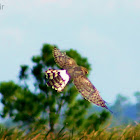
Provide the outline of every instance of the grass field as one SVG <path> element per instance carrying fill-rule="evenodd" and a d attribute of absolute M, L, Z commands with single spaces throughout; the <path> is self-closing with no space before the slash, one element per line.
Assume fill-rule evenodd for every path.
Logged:
<path fill-rule="evenodd" d="M 125 127 L 124 126 L 120 126 L 109 128 L 107 126 L 97 131 L 94 131 L 94 130 L 89 134 L 88 135 L 86 130 L 78 134 L 76 132 L 65 130 L 67 129 L 63 128 L 57 132 L 55 133 L 49 132 L 46 128 L 42 128 L 35 130 L 33 130 L 28 133 L 22 130 L 16 129 L 18 128 L 13 128 L 7 129 L 1 126 L 0 131 L 0 139 L 3 140 L 41 140 L 46 140 L 44 139 L 51 140 L 95 140 L 93 139 L 98 140 L 140 140 L 140 124 L 136 124 L 135 126 L 129 125 Z"/>

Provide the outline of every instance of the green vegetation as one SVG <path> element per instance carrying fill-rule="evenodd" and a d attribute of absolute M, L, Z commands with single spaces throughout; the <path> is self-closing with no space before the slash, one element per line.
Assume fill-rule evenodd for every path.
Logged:
<path fill-rule="evenodd" d="M 31 130 L 28 134 L 24 131 L 20 131 L 15 128 L 7 129 L 6 129 L 2 127 L 0 129 L 0 139 L 3 140 L 7 139 L 8 140 L 15 140 L 19 139 L 26 140 L 46 140 L 44 139 L 53 140 L 91 140 L 101 140 L 99 139 L 108 140 L 139 140 L 140 138 L 140 124 L 138 124 L 135 126 L 127 125 L 129 126 L 123 127 L 124 126 L 118 127 L 108 128 L 108 126 L 106 126 L 103 128 L 101 128 L 97 131 L 93 130 L 89 135 L 87 131 L 88 130 L 85 130 L 79 134 L 77 134 L 76 129 L 74 132 L 73 130 L 69 131 L 64 128 L 63 127 L 60 131 L 53 133 L 55 132 L 50 132 L 48 129 L 44 128 L 39 129 L 35 130 Z"/>

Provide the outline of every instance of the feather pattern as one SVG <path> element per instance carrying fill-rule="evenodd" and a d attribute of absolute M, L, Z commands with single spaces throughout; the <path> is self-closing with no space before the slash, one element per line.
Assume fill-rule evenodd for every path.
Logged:
<path fill-rule="evenodd" d="M 46 86 L 51 86 L 51 87 L 59 92 L 61 92 L 64 88 L 68 82 L 69 80 L 69 76 L 70 75 L 66 74 L 66 70 L 55 70 L 49 69 L 49 70 L 45 72 L 46 76 L 46 79 L 50 79 L 49 80 L 46 84 L 48 85 Z"/>
<path fill-rule="evenodd" d="M 109 110 L 105 103 L 106 103 L 102 98 L 99 93 L 99 92 L 86 76 L 87 72 L 88 73 L 87 69 L 81 66 L 78 66 L 74 59 L 67 56 L 65 52 L 61 52 L 60 50 L 55 47 L 54 48 L 53 54 L 55 62 L 62 68 L 65 70 L 50 70 L 46 71 L 46 77 L 49 81 L 47 83 L 48 86 L 50 86 L 59 92 L 63 90 L 67 83 L 68 83 L 69 79 L 72 79 L 74 84 L 79 92 L 81 93 L 84 98 L 90 102 L 91 102 L 99 106 L 103 107 L 107 109 L 111 112 L 113 111 Z"/>

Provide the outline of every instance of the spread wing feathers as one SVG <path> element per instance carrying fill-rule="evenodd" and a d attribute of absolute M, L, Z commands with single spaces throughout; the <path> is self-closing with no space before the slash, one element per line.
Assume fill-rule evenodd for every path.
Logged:
<path fill-rule="evenodd" d="M 51 86 L 51 87 L 59 92 L 61 92 L 64 88 L 68 82 L 70 78 L 69 77 L 69 76 L 66 72 L 66 70 L 55 70 L 49 69 L 49 70 L 45 72 L 46 76 L 46 77 L 49 81 L 45 84 L 47 84 L 47 86 Z"/>
<path fill-rule="evenodd" d="M 95 85 L 91 85 L 93 84 L 84 76 L 80 76 L 76 78 L 74 78 L 74 81 L 73 81 L 75 85 L 78 90 L 82 95 L 82 96 L 90 102 L 91 102 L 97 105 L 105 108 L 108 109 L 106 105 L 105 106 L 105 101 L 103 100 L 99 94 L 98 90 L 93 86 Z"/>
<path fill-rule="evenodd" d="M 67 56 L 65 52 L 61 52 L 60 50 L 55 47 L 54 46 L 53 54 L 55 61 L 59 66 L 65 69 L 70 68 L 76 66 L 77 66 L 77 64 L 74 59 L 70 58 L 71 57 Z"/>

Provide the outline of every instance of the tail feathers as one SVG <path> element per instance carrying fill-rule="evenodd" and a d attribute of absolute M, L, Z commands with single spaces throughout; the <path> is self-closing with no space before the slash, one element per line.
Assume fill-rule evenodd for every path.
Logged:
<path fill-rule="evenodd" d="M 66 70 L 50 70 L 50 69 L 44 74 L 46 74 L 46 78 L 49 80 L 46 84 L 48 85 L 46 86 L 51 86 L 51 87 L 59 92 L 61 92 L 64 88 L 68 82 L 69 81 L 69 77 L 67 73 L 66 75 Z"/>
<path fill-rule="evenodd" d="M 50 70 L 48 70 L 45 72 L 46 78 L 47 79 L 53 79 L 59 75 L 59 72 L 56 70 L 48 69 Z"/>
<path fill-rule="evenodd" d="M 60 76 L 59 76 L 55 78 L 50 80 L 46 83 L 48 85 L 46 86 L 51 86 L 51 87 L 59 92 L 61 92 L 63 90 L 64 86 L 63 87 L 64 83 L 63 78 L 62 80 Z M 57 80 L 60 79 L 59 81 Z"/>

